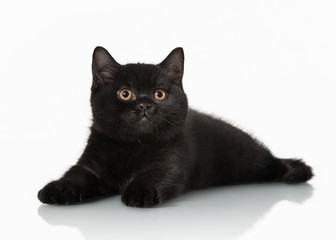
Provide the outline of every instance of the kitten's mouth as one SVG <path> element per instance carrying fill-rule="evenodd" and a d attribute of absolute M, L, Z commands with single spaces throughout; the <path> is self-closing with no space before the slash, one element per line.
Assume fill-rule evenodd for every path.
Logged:
<path fill-rule="evenodd" d="M 154 125 L 154 123 L 151 114 L 147 112 L 144 111 L 139 113 L 138 114 L 136 121 L 136 126 L 137 130 L 143 133 L 147 133 L 152 132 Z"/>
<path fill-rule="evenodd" d="M 140 116 L 139 121 L 140 124 L 148 123 L 150 121 L 148 115 L 148 113 L 147 115 L 144 111 L 143 114 Z"/>
<path fill-rule="evenodd" d="M 143 122 L 148 121 L 147 115 L 146 117 L 145 115 L 140 118 L 140 122 Z"/>

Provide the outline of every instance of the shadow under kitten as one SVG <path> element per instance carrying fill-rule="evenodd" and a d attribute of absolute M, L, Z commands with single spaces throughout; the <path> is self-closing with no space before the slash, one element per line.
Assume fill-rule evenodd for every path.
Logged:
<path fill-rule="evenodd" d="M 119 197 L 114 197 L 94 202 L 89 204 L 68 206 L 64 207 L 43 205 L 38 208 L 38 214 L 47 222 L 52 225 L 63 225 L 78 228 L 86 239 L 111 239 L 111 237 L 121 237 L 125 238 L 150 239 L 164 234 L 164 239 L 189 239 L 191 235 L 195 239 L 208 239 L 212 231 L 220 235 L 222 239 L 234 239 L 242 235 L 262 218 L 267 217 L 267 214 L 276 203 L 284 200 L 301 204 L 312 196 L 313 192 L 312 186 L 308 184 L 302 184 L 297 186 L 273 183 L 269 184 L 255 184 L 220 187 L 190 192 L 165 204 L 152 209 L 131 209 L 121 207 Z"/>

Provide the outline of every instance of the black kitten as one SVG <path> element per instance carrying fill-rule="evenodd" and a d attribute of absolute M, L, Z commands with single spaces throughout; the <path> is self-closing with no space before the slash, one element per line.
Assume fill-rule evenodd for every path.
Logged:
<path fill-rule="evenodd" d="M 251 136 L 228 123 L 188 108 L 187 98 L 183 90 L 182 83 L 184 56 L 182 48 L 175 48 L 164 61 L 157 65 L 145 64 L 135 64 L 119 65 L 103 47 L 97 47 L 94 51 L 92 64 L 93 80 L 91 98 L 93 121 L 91 132 L 86 148 L 77 163 L 66 172 L 62 178 L 46 185 L 37 195 L 41 202 L 52 204 L 71 204 L 99 196 L 121 194 L 122 201 L 128 206 L 143 207 L 150 207 L 163 202 L 188 190 L 198 189 L 213 186 L 242 183 L 273 181 L 292 183 L 305 182 L 313 176 L 311 168 L 299 159 L 281 159 L 274 157 L 268 149 Z"/>

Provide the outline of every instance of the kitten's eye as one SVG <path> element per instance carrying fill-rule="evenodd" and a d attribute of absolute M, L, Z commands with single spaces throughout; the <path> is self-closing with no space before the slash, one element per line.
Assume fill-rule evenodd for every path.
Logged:
<path fill-rule="evenodd" d="M 164 90 L 159 89 L 155 91 L 154 95 L 155 99 L 159 100 L 161 101 L 165 99 L 167 94 L 166 94 Z"/>
<path fill-rule="evenodd" d="M 123 100 L 127 101 L 131 99 L 132 96 L 132 92 L 130 90 L 126 89 L 122 90 L 119 92 L 119 97 Z"/>

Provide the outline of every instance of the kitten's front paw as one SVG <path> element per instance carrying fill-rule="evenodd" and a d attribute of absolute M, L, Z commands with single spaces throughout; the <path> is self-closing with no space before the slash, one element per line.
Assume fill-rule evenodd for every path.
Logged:
<path fill-rule="evenodd" d="M 128 206 L 137 207 L 152 207 L 162 202 L 162 199 L 160 195 L 159 191 L 152 187 L 146 186 L 139 184 L 131 183 L 131 184 L 127 186 L 125 190 L 123 191 L 121 199 L 124 204 Z"/>
<path fill-rule="evenodd" d="M 74 187 L 69 184 L 69 182 L 58 180 L 60 181 L 55 181 L 51 182 L 48 184 L 38 192 L 38 198 L 42 203 L 53 204 L 71 204 L 77 202 L 82 201 L 82 194 L 78 193 Z"/>

